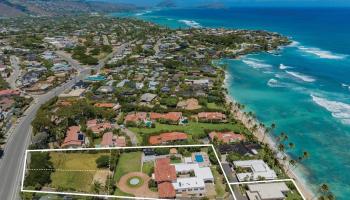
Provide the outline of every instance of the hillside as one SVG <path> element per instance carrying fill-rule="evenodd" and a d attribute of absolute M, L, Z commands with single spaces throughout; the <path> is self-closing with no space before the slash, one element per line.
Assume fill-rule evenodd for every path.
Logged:
<path fill-rule="evenodd" d="M 49 16 L 66 15 L 95 12 L 104 13 L 123 11 L 137 9 L 135 5 L 130 4 L 112 3 L 94 1 L 76 0 L 0 0 L 0 17 L 12 17 L 24 15 Z"/>

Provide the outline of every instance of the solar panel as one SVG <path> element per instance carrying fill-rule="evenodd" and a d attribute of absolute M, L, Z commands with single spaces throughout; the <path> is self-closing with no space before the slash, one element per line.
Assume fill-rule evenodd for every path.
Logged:
<path fill-rule="evenodd" d="M 83 141 L 84 139 L 84 135 L 82 134 L 78 134 L 78 139 L 79 141 Z"/>

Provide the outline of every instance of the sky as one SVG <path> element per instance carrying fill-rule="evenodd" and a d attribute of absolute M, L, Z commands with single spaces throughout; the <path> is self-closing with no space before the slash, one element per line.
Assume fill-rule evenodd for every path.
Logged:
<path fill-rule="evenodd" d="M 350 0 L 170 0 L 175 2 L 177 6 L 182 7 L 190 7 L 208 4 L 211 3 L 219 3 L 223 4 L 228 7 L 241 6 L 267 6 L 265 7 L 274 6 L 285 6 L 290 7 L 288 6 L 299 7 L 318 7 L 322 6 L 331 7 L 344 7 L 342 6 L 350 7 Z M 162 1 L 163 0 L 98 0 L 101 1 L 106 1 L 124 3 L 130 3 L 135 4 L 141 6 L 153 6 Z"/>

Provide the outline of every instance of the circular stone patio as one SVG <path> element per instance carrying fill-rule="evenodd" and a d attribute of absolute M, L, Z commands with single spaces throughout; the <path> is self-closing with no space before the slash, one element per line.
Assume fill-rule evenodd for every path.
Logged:
<path fill-rule="evenodd" d="M 136 196 L 137 197 L 146 197 L 157 198 L 159 193 L 151 191 L 148 187 L 148 183 L 151 179 L 149 176 L 141 172 L 131 172 L 121 177 L 117 185 L 120 190 L 126 193 L 132 194 Z"/>

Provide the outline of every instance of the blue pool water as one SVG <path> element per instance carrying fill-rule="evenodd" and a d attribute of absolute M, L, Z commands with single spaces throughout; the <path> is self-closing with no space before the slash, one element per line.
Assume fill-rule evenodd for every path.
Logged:
<path fill-rule="evenodd" d="M 199 154 L 195 155 L 195 158 L 196 162 L 200 163 L 204 162 L 203 156 Z"/>
<path fill-rule="evenodd" d="M 106 80 L 106 77 L 105 77 L 101 75 L 92 75 L 94 76 L 90 76 L 86 78 L 86 80 L 91 81 L 102 81 Z"/>
<path fill-rule="evenodd" d="M 350 146 L 350 8 L 233 8 L 212 10 L 202 9 L 186 9 L 162 10 L 134 13 L 125 13 L 121 16 L 132 16 L 173 28 L 196 27 L 219 27 L 249 29 L 262 29 L 281 33 L 289 37 L 295 42 L 291 45 L 282 49 L 279 55 L 263 53 L 245 56 L 238 60 L 223 59 L 219 62 L 227 64 L 228 79 L 227 86 L 231 96 L 245 105 L 247 110 L 254 112 L 259 120 L 268 125 L 272 123 L 276 124 L 275 136 L 283 131 L 287 133 L 291 142 L 295 143 L 296 147 L 290 154 L 295 157 L 299 156 L 302 151 L 309 151 L 310 158 L 297 167 L 298 172 L 315 192 L 321 183 L 327 183 L 338 200 L 347 200 L 350 196 L 350 151 L 346 151 Z"/>

